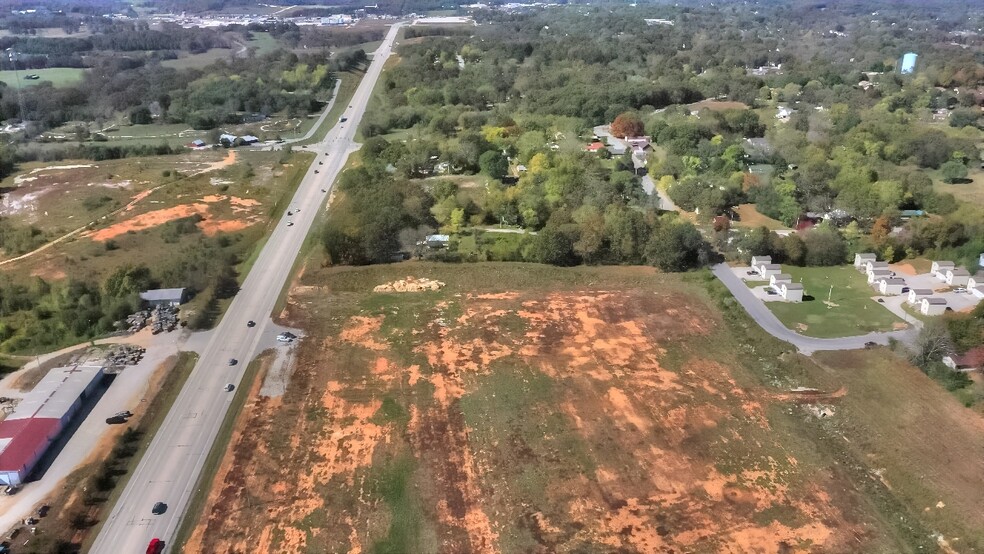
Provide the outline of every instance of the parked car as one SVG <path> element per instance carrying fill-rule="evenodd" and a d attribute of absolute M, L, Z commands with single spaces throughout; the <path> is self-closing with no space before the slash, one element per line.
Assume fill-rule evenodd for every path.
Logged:
<path fill-rule="evenodd" d="M 118 415 L 114 415 L 106 419 L 106 423 L 112 425 L 126 423 L 126 418 Z"/>
<path fill-rule="evenodd" d="M 16 493 L 19 489 L 17 486 L 13 485 L 8 485 L 8 486 L 4 488 L 4 494 L 7 495 L 12 495 Z"/>
<path fill-rule="evenodd" d="M 154 515 L 160 515 L 166 512 L 168 506 L 163 502 L 156 502 L 151 510 Z"/>
<path fill-rule="evenodd" d="M 43 518 L 47 515 L 50 509 L 50 505 L 45 504 L 41 506 L 40 506 L 37 511 L 38 517 Z"/>
<path fill-rule="evenodd" d="M 872 341 L 869 341 L 864 343 L 864 347 L 867 349 L 873 348 L 877 346 L 877 343 L 876 343 Z"/>

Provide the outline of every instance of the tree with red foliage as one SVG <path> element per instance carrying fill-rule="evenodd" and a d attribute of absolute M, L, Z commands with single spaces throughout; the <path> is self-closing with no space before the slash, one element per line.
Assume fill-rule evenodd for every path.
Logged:
<path fill-rule="evenodd" d="M 644 124 L 637 114 L 630 112 L 626 112 L 617 116 L 609 128 L 612 135 L 618 138 L 643 136 L 644 132 Z"/>

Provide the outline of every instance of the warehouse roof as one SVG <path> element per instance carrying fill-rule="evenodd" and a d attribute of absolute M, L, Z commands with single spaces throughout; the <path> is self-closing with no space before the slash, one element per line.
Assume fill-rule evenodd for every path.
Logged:
<path fill-rule="evenodd" d="M 139 294 L 141 299 L 150 302 L 170 301 L 180 303 L 184 298 L 184 288 L 171 288 L 167 289 L 154 289 L 145 291 Z"/>
<path fill-rule="evenodd" d="M 57 419 L 45 418 L 35 418 L 34 419 L 8 420 L 0 421 L 0 471 L 20 471 L 35 458 L 37 452 L 46 448 L 48 444 L 60 430 L 60 423 Z"/>
<path fill-rule="evenodd" d="M 102 372 L 102 367 L 97 365 L 80 365 L 52 369 L 18 404 L 14 411 L 6 417 L 6 421 L 33 418 L 52 418 L 59 420 L 68 412 L 82 394 Z"/>

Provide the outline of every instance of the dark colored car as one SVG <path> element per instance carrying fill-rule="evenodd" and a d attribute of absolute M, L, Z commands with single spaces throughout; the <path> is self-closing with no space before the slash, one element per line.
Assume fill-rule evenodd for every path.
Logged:
<path fill-rule="evenodd" d="M 106 419 L 106 424 L 119 424 L 126 423 L 127 419 L 124 417 L 119 415 L 115 415 Z"/>
<path fill-rule="evenodd" d="M 166 504 L 162 502 L 156 502 L 151 510 L 154 515 L 160 515 L 166 512 L 167 508 Z"/>
<path fill-rule="evenodd" d="M 255 327 L 256 323 L 254 322 L 256 321 L 250 320 L 247 322 L 247 326 L 250 327 Z"/>
<path fill-rule="evenodd" d="M 229 366 L 233 366 L 237 364 L 238 362 L 238 360 L 234 358 L 230 358 L 228 362 L 228 363 Z"/>
<path fill-rule="evenodd" d="M 43 505 L 39 507 L 37 512 L 39 517 L 42 518 L 46 517 L 50 509 L 51 508 L 47 505 Z"/>

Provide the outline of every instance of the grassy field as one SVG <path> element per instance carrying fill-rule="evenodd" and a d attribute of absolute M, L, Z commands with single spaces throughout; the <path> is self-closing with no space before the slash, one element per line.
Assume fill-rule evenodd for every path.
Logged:
<path fill-rule="evenodd" d="M 970 182 L 955 184 L 947 184 L 943 182 L 939 175 L 934 176 L 934 189 L 938 192 L 944 192 L 952 194 L 960 201 L 974 204 L 978 206 L 984 207 L 984 170 L 977 168 L 971 168 L 968 175 Z"/>
<path fill-rule="evenodd" d="M 822 337 L 837 337 L 861 334 L 873 331 L 890 331 L 898 324 L 904 324 L 899 318 L 870 298 L 878 293 L 866 283 L 866 278 L 851 266 L 827 267 L 799 267 L 784 265 L 783 272 L 791 275 L 793 282 L 802 282 L 805 290 L 804 301 L 800 303 L 770 302 L 765 303 L 786 326 L 807 336 Z"/>
<path fill-rule="evenodd" d="M 783 229 L 788 228 L 781 222 L 768 217 L 758 212 L 754 204 L 742 204 L 735 207 L 735 212 L 739 215 L 739 219 L 735 223 L 736 226 L 743 227 L 752 227 L 752 228 L 764 226 L 770 230 Z"/>
<path fill-rule="evenodd" d="M 726 309 L 723 319 L 699 276 L 662 275 L 649 268 L 558 268 L 525 264 L 404 264 L 359 268 L 323 268 L 310 263 L 287 299 L 286 322 L 307 329 L 290 385 L 282 397 L 250 396 L 187 549 L 191 551 L 283 551 L 446 552 L 479 551 L 916 552 L 934 547 L 933 529 L 965 546 L 982 547 L 981 514 L 964 501 L 984 496 L 981 472 L 937 473 L 933 486 L 898 494 L 875 476 L 935 469 L 949 456 L 943 448 L 921 451 L 914 465 L 895 452 L 870 460 L 868 454 L 891 446 L 904 431 L 884 407 L 873 420 L 861 408 L 892 391 L 892 403 L 914 414 L 930 403 L 923 426 L 942 425 L 958 440 L 982 424 L 918 371 L 880 351 L 877 358 L 892 375 L 872 383 L 860 376 L 856 357 L 825 361 L 821 367 L 762 336 Z M 408 276 L 435 278 L 447 284 L 441 291 L 403 294 L 371 293 L 373 286 Z M 946 526 L 922 509 L 941 500 L 948 505 Z M 984 442 L 982 432 L 966 448 Z"/>
<path fill-rule="evenodd" d="M 20 71 L 16 72 L 20 79 L 20 87 L 28 87 L 39 84 L 45 81 L 50 81 L 56 87 L 74 84 L 82 80 L 82 75 L 85 70 L 80 68 L 50 68 L 46 69 L 40 69 Z M 17 80 L 14 71 L 6 70 L 8 71 L 0 71 L 0 81 L 4 82 L 13 91 L 17 84 Z M 41 77 L 37 80 L 29 80 L 24 77 L 30 74 L 36 74 Z"/>

